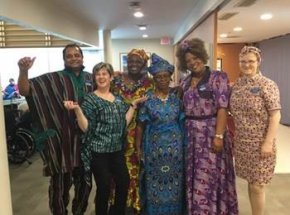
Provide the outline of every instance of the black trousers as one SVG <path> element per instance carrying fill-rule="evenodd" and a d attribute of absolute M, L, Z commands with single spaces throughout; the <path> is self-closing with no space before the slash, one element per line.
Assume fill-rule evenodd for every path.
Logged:
<path fill-rule="evenodd" d="M 116 215 L 125 215 L 127 195 L 128 195 L 129 179 L 129 175 L 123 151 L 116 151 L 118 152 L 106 153 L 97 153 L 93 152 L 93 157 L 91 167 L 96 183 L 97 190 L 95 200 L 95 211 L 97 215 L 108 215 L 108 202 L 112 185 L 112 179 L 114 180 L 115 186 L 115 202 L 113 207 L 110 213 Z"/>

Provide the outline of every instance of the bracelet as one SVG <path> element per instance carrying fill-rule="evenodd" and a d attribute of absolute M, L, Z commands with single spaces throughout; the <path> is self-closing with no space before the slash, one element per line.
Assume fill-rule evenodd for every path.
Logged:
<path fill-rule="evenodd" d="M 215 137 L 221 139 L 221 141 L 224 137 L 224 135 L 222 134 L 215 134 Z"/>

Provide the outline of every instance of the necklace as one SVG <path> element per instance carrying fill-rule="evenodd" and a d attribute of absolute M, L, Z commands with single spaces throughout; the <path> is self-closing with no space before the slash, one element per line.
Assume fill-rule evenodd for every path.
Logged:
<path fill-rule="evenodd" d="M 165 94 L 158 94 L 160 93 L 156 94 L 156 97 L 162 101 L 162 102 L 166 102 L 168 100 L 169 94 L 163 95 Z"/>
<path fill-rule="evenodd" d="M 168 99 L 168 94 L 165 98 L 159 97 L 158 95 L 158 97 L 162 102 L 166 102 Z"/>

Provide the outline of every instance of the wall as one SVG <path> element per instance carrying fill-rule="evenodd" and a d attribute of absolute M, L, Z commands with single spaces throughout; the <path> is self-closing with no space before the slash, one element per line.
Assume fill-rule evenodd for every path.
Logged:
<path fill-rule="evenodd" d="M 200 25 L 187 35 L 185 39 L 195 38 L 197 37 L 201 39 L 207 43 L 209 43 L 213 44 L 215 40 L 216 35 L 215 34 L 215 13 L 213 13 L 207 17 Z"/>
<path fill-rule="evenodd" d="M 1 97 L 0 100 L 0 159 L 1 157 L 0 166 L 0 188 L 1 192 L 0 199 L 1 204 L 0 209 L 0 214 L 3 215 L 12 215 L 11 191 L 10 189 L 9 168 L 8 163 L 7 152 L 6 135 L 4 127 L 5 127 L 4 121 L 3 101 Z M 1 75 L 0 77 L 0 82 L 1 80 Z"/>
<path fill-rule="evenodd" d="M 231 44 L 218 44 L 217 47 L 217 58 L 220 58 L 222 61 L 222 70 L 226 72 L 228 75 L 230 82 L 235 82 L 235 81 L 239 76 L 240 72 L 239 65 L 239 55 L 241 48 L 245 45 L 240 43 L 234 44 L 235 43 Z"/>
<path fill-rule="evenodd" d="M 259 46 L 262 52 L 262 59 L 261 70 L 263 74 L 276 82 L 278 86 L 280 91 L 281 103 L 282 107 L 281 114 L 282 114 L 281 119 L 282 124 L 290 125 L 290 74 L 289 70 L 290 48 L 290 35 L 286 35 L 286 36 L 274 38 L 275 39 L 266 40 L 259 43 Z"/>
<path fill-rule="evenodd" d="M 184 34 L 187 34 L 193 31 L 193 28 L 195 32 L 198 26 L 199 29 L 201 25 L 201 22 L 203 26 L 205 22 L 207 22 L 203 20 L 206 19 L 212 12 L 216 10 L 217 7 L 223 3 L 229 1 L 227 0 L 203 0 L 201 1 L 196 1 L 196 3 L 197 4 L 193 5 L 193 8 L 191 12 L 186 18 L 183 23 L 180 27 L 174 38 L 174 44 L 181 41 L 184 37 Z M 211 28 L 207 28 L 208 32 L 213 30 Z M 205 33 L 203 36 L 209 35 L 205 31 Z"/>

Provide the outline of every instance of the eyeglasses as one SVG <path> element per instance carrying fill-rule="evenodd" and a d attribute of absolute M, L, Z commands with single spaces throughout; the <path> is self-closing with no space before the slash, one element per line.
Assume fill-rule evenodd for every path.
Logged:
<path fill-rule="evenodd" d="M 251 64 L 251 65 L 257 62 L 258 61 L 250 60 L 248 61 L 240 61 L 240 64 L 245 64 L 243 65 L 247 64 Z"/>

